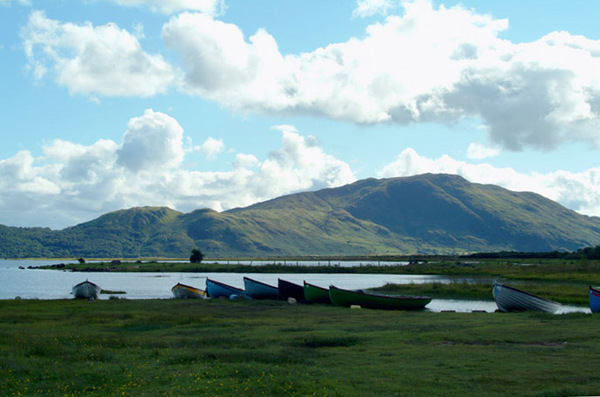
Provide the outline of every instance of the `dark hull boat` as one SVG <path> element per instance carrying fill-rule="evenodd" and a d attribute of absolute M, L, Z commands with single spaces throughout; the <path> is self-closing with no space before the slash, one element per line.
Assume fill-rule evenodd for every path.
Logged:
<path fill-rule="evenodd" d="M 494 282 L 492 289 L 493 296 L 499 309 L 504 312 L 529 310 L 538 311 L 549 313 L 558 313 L 561 309 L 561 304 L 518 289 L 513 287 L 496 282 Z"/>
<path fill-rule="evenodd" d="M 186 299 L 204 299 L 208 297 L 206 291 L 187 285 L 182 284 L 178 282 L 171 290 L 175 298 Z"/>
<path fill-rule="evenodd" d="M 424 309 L 427 304 L 433 299 L 429 297 L 411 296 L 406 296 L 384 295 L 368 293 L 360 291 L 347 290 L 338 288 L 333 285 L 329 287 L 329 293 L 332 304 L 349 307 L 352 306 L 359 306 L 363 308 L 395 310 L 419 310 Z"/>
<path fill-rule="evenodd" d="M 278 299 L 279 292 L 277 287 L 272 286 L 262 282 L 244 276 L 244 281 L 245 291 L 247 295 L 254 299 Z"/>
<path fill-rule="evenodd" d="M 304 291 L 304 287 L 301 285 L 299 285 L 285 280 L 279 279 L 278 280 L 279 299 L 284 300 L 288 300 L 289 298 L 293 298 L 299 302 L 305 300 Z"/>

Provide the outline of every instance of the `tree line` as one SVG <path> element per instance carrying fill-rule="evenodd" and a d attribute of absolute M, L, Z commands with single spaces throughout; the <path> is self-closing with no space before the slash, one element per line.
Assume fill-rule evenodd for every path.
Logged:
<path fill-rule="evenodd" d="M 596 245 L 595 247 L 589 247 L 581 248 L 574 252 L 568 251 L 535 252 L 502 251 L 498 252 L 491 252 L 477 253 L 466 255 L 466 257 L 484 259 L 501 259 L 505 258 L 526 259 L 573 259 L 571 260 L 582 259 L 595 260 L 600 259 L 600 245 Z"/>

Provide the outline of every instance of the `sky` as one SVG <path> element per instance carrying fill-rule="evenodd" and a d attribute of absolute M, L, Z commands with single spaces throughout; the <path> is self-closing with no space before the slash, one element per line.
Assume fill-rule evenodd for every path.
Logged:
<path fill-rule="evenodd" d="M 65 229 L 112 211 L 139 206 L 166 206 L 185 213 L 204 207 L 222 211 L 294 193 L 341 186 L 361 179 L 402 177 L 427 173 L 457 174 L 474 183 L 495 184 L 511 190 L 536 192 L 584 215 L 600 216 L 600 28 L 592 15 L 600 15 L 600 2 L 594 0 L 562 1 L 472 0 L 458 1 L 408 0 L 279 0 L 0 0 L 0 205 L 0 225 Z"/>

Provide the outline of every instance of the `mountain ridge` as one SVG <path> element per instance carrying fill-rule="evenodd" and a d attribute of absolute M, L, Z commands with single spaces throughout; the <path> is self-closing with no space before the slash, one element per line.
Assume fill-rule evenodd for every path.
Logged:
<path fill-rule="evenodd" d="M 439 174 L 424 174 L 410 177 L 379 179 L 370 178 L 340 187 L 286 195 L 245 207 L 221 212 L 203 208 L 185 214 L 166 207 L 138 207 L 110 212 L 90 221 L 58 231 L 42 228 L 14 228 L 0 225 L 0 255 L 6 257 L 187 257 L 192 248 L 198 247 L 209 257 L 237 257 L 379 255 L 440 254 L 499 251 L 573 251 L 585 246 L 594 246 L 600 242 L 600 218 L 581 215 L 535 193 L 511 191 L 498 186 L 472 183 L 457 175 Z"/>

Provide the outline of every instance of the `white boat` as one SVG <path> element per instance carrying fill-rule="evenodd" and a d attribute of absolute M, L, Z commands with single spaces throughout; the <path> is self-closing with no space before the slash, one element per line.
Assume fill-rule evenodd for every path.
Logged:
<path fill-rule="evenodd" d="M 182 284 L 178 283 L 171 288 L 173 294 L 176 298 L 185 299 L 191 298 L 200 299 L 205 299 L 208 297 L 206 291 L 187 285 Z"/>
<path fill-rule="evenodd" d="M 75 298 L 82 299 L 96 299 L 101 290 L 99 286 L 87 280 L 72 287 L 72 293 Z"/>
<path fill-rule="evenodd" d="M 555 314 L 561 310 L 561 304 L 557 302 L 543 298 L 525 291 L 520 290 L 516 288 L 496 282 L 493 283 L 492 293 L 494 298 L 499 309 L 504 312 L 532 310 Z"/>

